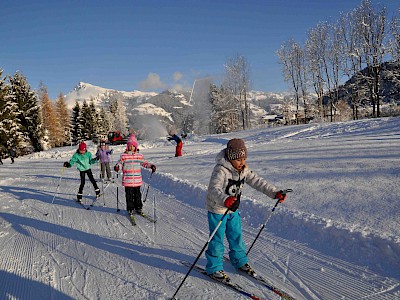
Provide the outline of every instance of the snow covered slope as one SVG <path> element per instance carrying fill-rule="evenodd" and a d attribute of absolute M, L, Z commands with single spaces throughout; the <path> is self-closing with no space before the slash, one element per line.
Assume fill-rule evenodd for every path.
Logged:
<path fill-rule="evenodd" d="M 279 205 L 249 255 L 250 261 L 256 270 L 278 287 L 298 299 L 400 299 L 400 117 L 320 125 L 313 124 L 199 137 L 185 141 L 183 158 L 173 158 L 174 146 L 165 140 L 140 141 L 141 151 L 146 158 L 157 165 L 157 171 L 150 180 L 149 171 L 143 170 L 145 192 L 150 183 L 148 196 L 143 210 L 158 220 L 155 224 L 137 216 L 137 227 L 131 226 L 125 211 L 124 191 L 118 178 L 117 183 L 106 189 L 105 194 L 89 211 L 73 202 L 79 183 L 79 173 L 74 167 L 63 171 L 62 163 L 71 157 L 76 149 L 67 147 L 17 158 L 14 165 L 7 158 L 0 167 L 0 299 L 166 299 L 172 296 L 188 270 L 180 261 L 193 262 L 208 238 L 208 230 L 204 198 L 216 155 L 232 137 L 239 137 L 245 140 L 249 152 L 248 163 L 253 170 L 280 188 L 292 188 L 293 192 L 284 203 Z M 243 231 L 245 242 L 249 246 L 268 217 L 275 201 L 246 186 L 240 210 L 244 222 Z M 239 294 L 193 271 L 177 295 L 178 299 L 246 299 Z M 265 299 L 280 299 L 261 285 L 241 276 L 226 262 L 225 269 L 234 280 Z M 95 191 L 88 180 L 85 187 L 86 200 L 89 204 Z M 125 147 L 114 146 L 113 164 Z M 93 170 L 98 178 L 99 168 L 94 164 Z M 90 152 L 94 152 L 96 147 L 88 142 Z M 204 254 L 199 261 L 199 265 L 205 265 Z"/>

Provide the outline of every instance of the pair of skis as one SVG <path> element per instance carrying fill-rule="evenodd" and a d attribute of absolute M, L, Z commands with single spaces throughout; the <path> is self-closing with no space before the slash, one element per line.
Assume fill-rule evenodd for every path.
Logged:
<path fill-rule="evenodd" d="M 80 201 L 77 200 L 75 201 L 85 209 L 88 210 L 90 210 L 90 206 L 91 208 L 98 199 L 99 199 L 102 194 L 98 194 L 100 195 L 97 195 L 90 205 L 87 206 Z"/>
<path fill-rule="evenodd" d="M 105 190 L 113 183 L 115 182 L 111 181 L 108 181 L 102 192 L 97 195 L 95 195 L 95 197 L 91 204 L 88 206 L 84 205 L 81 201 L 77 201 L 76 199 L 76 202 L 80 204 L 84 209 L 89 210 L 91 206 L 92 208 L 97 201 L 101 197 L 105 194 Z"/>
<path fill-rule="evenodd" d="M 253 274 L 242 271 L 239 272 L 244 273 L 251 277 L 253 279 L 260 283 L 271 291 L 278 295 L 282 298 L 286 300 L 294 300 L 294 298 L 285 292 L 277 288 L 270 283 L 267 279 L 263 277 L 258 274 L 254 275 Z"/>
<path fill-rule="evenodd" d="M 239 293 L 252 299 L 261 300 L 262 298 L 257 296 L 254 294 L 250 292 L 246 291 L 246 289 L 230 280 L 231 281 L 220 280 L 210 277 L 208 277 L 234 290 Z M 204 268 L 197 265 L 194 265 L 193 269 L 200 273 L 205 275 L 208 276 L 206 271 Z M 190 268 L 191 264 L 185 261 L 181 261 L 182 264 Z M 175 299 L 177 298 L 173 298 L 171 299 Z"/>
<path fill-rule="evenodd" d="M 156 223 L 156 219 L 155 221 L 154 219 L 147 215 L 142 212 L 140 213 L 136 213 L 136 215 L 140 216 L 144 218 L 150 222 L 152 223 Z M 129 214 L 129 218 L 130 220 L 132 225 L 135 226 L 137 225 L 135 218 L 135 214 L 132 213 Z"/>
<path fill-rule="evenodd" d="M 247 275 L 252 279 L 256 280 L 259 283 L 266 287 L 270 290 L 278 295 L 282 298 L 286 300 L 294 300 L 294 298 L 285 292 L 275 287 L 266 279 L 258 274 L 256 275 L 242 271 L 241 272 Z M 224 280 L 220 280 L 210 277 L 208 277 L 234 290 L 239 293 L 252 299 L 263 299 L 263 298 L 252 293 L 247 291 L 244 287 L 234 282 L 230 279 L 229 281 Z M 208 276 L 206 270 L 202 267 L 196 265 L 192 268 L 200 273 Z M 191 264 L 185 261 L 180 262 L 186 266 L 191 268 Z"/>

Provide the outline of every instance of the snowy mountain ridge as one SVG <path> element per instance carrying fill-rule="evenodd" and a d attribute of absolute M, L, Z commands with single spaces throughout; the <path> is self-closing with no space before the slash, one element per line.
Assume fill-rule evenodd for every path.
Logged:
<path fill-rule="evenodd" d="M 72 108 L 77 100 L 81 105 L 84 100 L 88 102 L 93 99 L 95 106 L 99 107 L 107 105 L 110 98 L 117 95 L 125 101 L 129 113 L 130 111 L 135 110 L 135 106 L 147 102 L 153 97 L 164 94 L 179 100 L 179 102 L 182 106 L 177 106 L 173 108 L 190 109 L 194 103 L 190 103 L 190 91 L 184 92 L 173 90 L 168 90 L 161 93 L 153 92 L 144 92 L 136 90 L 129 92 L 105 88 L 84 82 L 79 82 L 70 93 L 65 96 L 67 107 Z M 279 93 L 255 91 L 249 91 L 249 99 L 253 99 L 254 103 L 250 103 L 253 112 L 259 117 L 260 113 L 266 114 L 265 109 L 262 108 L 256 105 L 257 102 L 262 101 L 273 101 L 276 103 L 280 103 L 284 101 L 286 97 L 290 97 L 290 93 Z M 158 115 L 160 107 L 156 104 L 155 111 L 147 110 L 147 114 Z"/>
<path fill-rule="evenodd" d="M 68 107 L 71 108 L 75 105 L 75 101 L 82 103 L 85 99 L 88 103 L 92 99 L 93 99 L 95 106 L 103 106 L 103 101 L 109 98 L 113 94 L 119 93 L 124 99 L 136 99 L 140 102 L 145 100 L 158 94 L 154 92 L 144 92 L 136 90 L 131 92 L 115 90 L 101 87 L 93 85 L 89 83 L 79 82 L 74 88 L 74 89 L 65 96 L 65 99 Z"/>

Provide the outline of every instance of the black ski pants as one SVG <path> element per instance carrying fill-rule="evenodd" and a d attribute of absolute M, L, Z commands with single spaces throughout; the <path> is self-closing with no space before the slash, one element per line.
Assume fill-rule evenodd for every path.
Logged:
<path fill-rule="evenodd" d="M 125 187 L 125 193 L 126 199 L 127 211 L 134 210 L 141 210 L 143 206 L 142 200 L 141 199 L 142 197 L 140 189 L 140 185 L 139 187 Z"/>
<path fill-rule="evenodd" d="M 79 190 L 78 194 L 82 194 L 83 193 L 83 189 L 85 185 L 85 177 L 86 173 L 93 186 L 95 190 L 99 190 L 99 189 L 95 180 L 93 176 L 92 171 L 93 170 L 89 169 L 85 171 L 80 171 L 80 178 L 81 182 L 80 183 Z"/>

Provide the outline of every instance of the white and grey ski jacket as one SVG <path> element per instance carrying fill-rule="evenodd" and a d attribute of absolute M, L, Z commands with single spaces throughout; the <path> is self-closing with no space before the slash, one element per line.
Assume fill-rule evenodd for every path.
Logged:
<path fill-rule="evenodd" d="M 241 172 L 238 172 L 226 158 L 224 149 L 216 156 L 216 165 L 213 170 L 210 180 L 207 193 L 206 202 L 206 209 L 213 213 L 220 214 L 224 214 L 227 209 L 224 205 L 224 201 L 230 196 L 236 196 L 238 200 L 240 200 L 241 192 L 245 182 L 250 185 L 250 186 L 271 198 L 275 198 L 276 193 L 280 190 L 249 169 L 247 164 Z M 230 210 L 229 213 L 233 213 Z"/>

